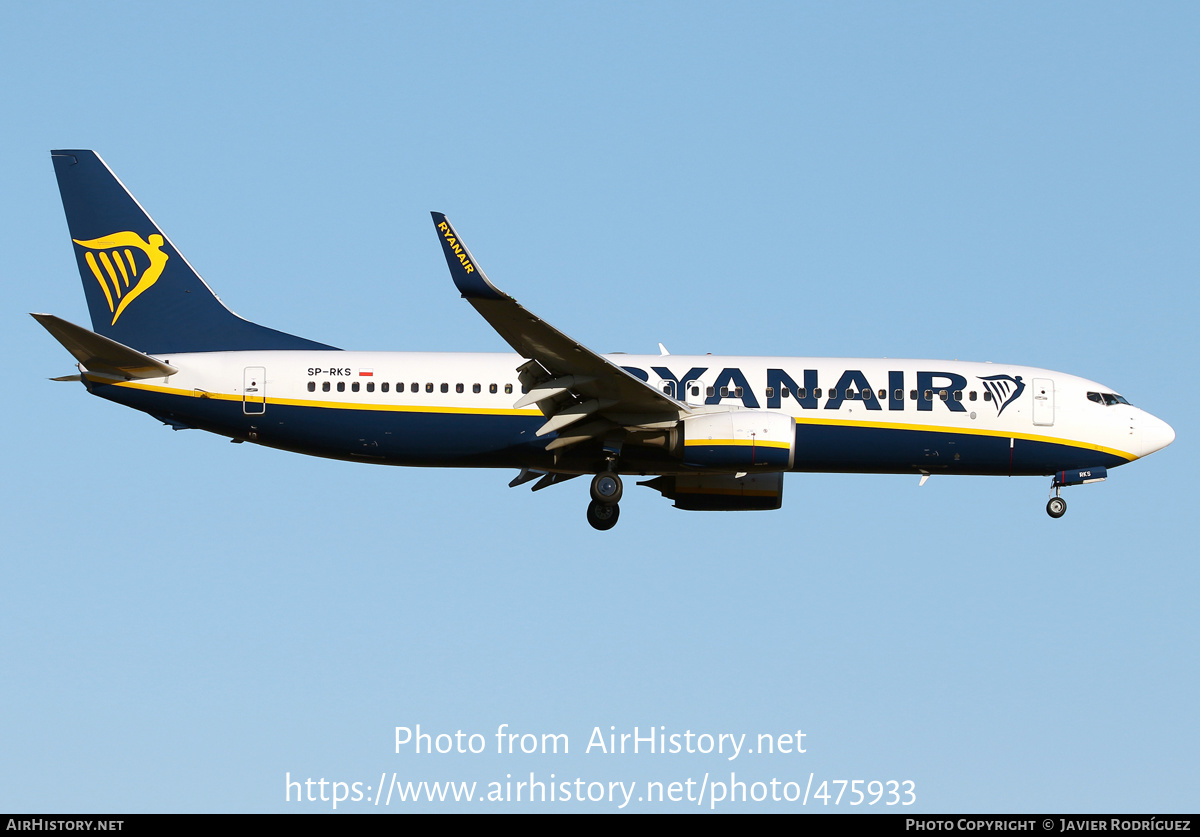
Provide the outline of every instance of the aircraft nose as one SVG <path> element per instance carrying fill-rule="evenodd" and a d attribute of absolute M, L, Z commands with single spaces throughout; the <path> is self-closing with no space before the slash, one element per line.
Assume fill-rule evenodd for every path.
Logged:
<path fill-rule="evenodd" d="M 1146 419 L 1141 428 L 1142 455 L 1144 456 L 1162 449 L 1169 445 L 1175 440 L 1176 434 L 1172 427 L 1160 419 L 1147 415 Z"/>

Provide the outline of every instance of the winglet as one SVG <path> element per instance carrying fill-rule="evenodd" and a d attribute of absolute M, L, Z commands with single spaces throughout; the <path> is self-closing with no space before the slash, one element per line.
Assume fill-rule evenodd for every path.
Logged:
<path fill-rule="evenodd" d="M 454 282 L 463 298 L 473 298 L 503 300 L 510 298 L 491 283 L 481 269 L 444 214 L 437 212 L 431 213 Z"/>

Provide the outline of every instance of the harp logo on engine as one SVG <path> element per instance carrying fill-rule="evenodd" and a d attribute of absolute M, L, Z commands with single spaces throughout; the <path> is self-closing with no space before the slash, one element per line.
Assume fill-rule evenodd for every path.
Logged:
<path fill-rule="evenodd" d="M 156 233 L 150 235 L 148 242 L 132 231 L 124 231 L 88 240 L 72 240 L 85 250 L 85 260 L 102 289 L 110 311 L 113 315 L 113 326 L 132 301 L 152 286 L 159 278 L 169 257 L 162 249 L 164 242 L 163 236 Z"/>

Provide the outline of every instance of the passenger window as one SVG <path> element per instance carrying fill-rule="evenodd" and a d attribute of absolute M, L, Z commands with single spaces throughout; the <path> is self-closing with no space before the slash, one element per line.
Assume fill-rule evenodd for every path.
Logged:
<path fill-rule="evenodd" d="M 837 388 L 832 388 L 828 390 L 828 397 L 831 401 L 837 399 Z M 820 396 L 818 390 L 818 398 Z"/>
<path fill-rule="evenodd" d="M 474 383 L 472 389 L 473 393 L 481 393 L 482 388 L 479 383 Z"/>
<path fill-rule="evenodd" d="M 714 387 L 710 386 L 706 388 L 706 397 L 712 397 L 715 392 Z"/>
<path fill-rule="evenodd" d="M 975 391 L 970 391 L 969 396 L 969 400 L 972 401 L 976 401 L 977 399 L 977 392 Z"/>
<path fill-rule="evenodd" d="M 434 386 L 432 382 L 427 382 L 425 389 L 426 393 L 432 393 L 434 390 Z"/>
<path fill-rule="evenodd" d="M 742 398 L 743 396 L 743 387 L 736 387 L 735 392 L 735 397 Z"/>
<path fill-rule="evenodd" d="M 774 387 L 767 387 L 765 392 L 766 398 L 774 398 Z"/>
<path fill-rule="evenodd" d="M 351 384 L 351 390 L 354 392 L 360 392 L 360 383 L 356 381 Z"/>
<path fill-rule="evenodd" d="M 494 394 L 498 393 L 498 388 L 497 384 L 493 383 L 489 385 L 489 393 Z"/>
<path fill-rule="evenodd" d="M 939 390 L 939 396 L 941 400 L 946 401 L 948 400 L 948 392 L 945 390 Z"/>
<path fill-rule="evenodd" d="M 384 381 L 381 385 L 381 392 L 385 393 L 389 392 L 389 383 Z"/>
<path fill-rule="evenodd" d="M 345 382 L 338 381 L 336 388 L 338 392 L 345 392 Z"/>
<path fill-rule="evenodd" d="M 957 390 L 953 392 L 954 400 L 959 401 L 963 401 L 963 394 L 961 390 Z"/>
<path fill-rule="evenodd" d="M 802 400 L 807 398 L 807 388 L 799 388 L 796 392 L 796 398 Z M 815 397 L 819 397 L 819 392 L 817 392 Z"/>
<path fill-rule="evenodd" d="M 985 391 L 983 397 L 985 402 L 989 402 L 992 401 L 992 395 L 990 391 Z"/>
<path fill-rule="evenodd" d="M 781 386 L 781 397 L 785 398 L 789 397 L 790 392 L 788 386 Z"/>
<path fill-rule="evenodd" d="M 698 397 L 700 393 L 700 388 L 693 386 L 691 389 L 691 395 L 694 397 Z"/>
<path fill-rule="evenodd" d="M 917 400 L 918 396 L 918 394 L 917 390 L 913 389 L 914 390 L 910 390 L 910 400 Z"/>
<path fill-rule="evenodd" d="M 308 392 L 315 392 L 316 388 L 316 383 L 313 381 L 309 381 L 307 386 Z"/>
<path fill-rule="evenodd" d="M 375 388 L 374 382 L 368 382 L 366 385 L 366 392 L 374 392 Z"/>
<path fill-rule="evenodd" d="M 512 394 L 513 390 L 513 385 L 511 384 L 506 384 L 505 387 L 505 394 Z"/>
<path fill-rule="evenodd" d="M 464 385 L 461 383 L 457 383 L 456 386 L 456 393 L 463 393 L 464 391 Z"/>
<path fill-rule="evenodd" d="M 442 383 L 440 386 L 441 393 L 448 393 L 449 387 L 447 383 Z"/>
<path fill-rule="evenodd" d="M 330 392 L 330 382 L 326 381 L 322 383 L 322 392 Z"/>
<path fill-rule="evenodd" d="M 932 397 L 933 395 L 932 390 L 924 390 L 924 401 L 932 401 Z"/>
<path fill-rule="evenodd" d="M 878 392 L 878 396 L 879 400 L 886 400 L 887 396 L 887 391 L 884 389 L 880 389 Z"/>
<path fill-rule="evenodd" d="M 893 400 L 898 401 L 903 401 L 903 389 L 896 389 L 893 393 Z"/>
<path fill-rule="evenodd" d="M 818 399 L 822 397 L 822 389 L 818 387 L 813 390 L 813 397 Z"/>
<path fill-rule="evenodd" d="M 726 387 L 722 387 L 720 390 L 720 397 L 725 398 L 729 396 L 729 389 Z"/>

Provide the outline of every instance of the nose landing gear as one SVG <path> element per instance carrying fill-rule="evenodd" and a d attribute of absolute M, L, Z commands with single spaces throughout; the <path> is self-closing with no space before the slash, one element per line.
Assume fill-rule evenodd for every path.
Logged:
<path fill-rule="evenodd" d="M 1056 495 L 1049 500 L 1046 507 L 1046 511 L 1050 517 L 1056 519 L 1060 518 L 1065 514 L 1067 505 L 1065 501 L 1061 497 Z"/>
<path fill-rule="evenodd" d="M 1048 502 L 1046 508 L 1048 515 L 1055 519 L 1061 518 L 1066 512 L 1066 502 L 1059 496 L 1062 486 L 1085 484 L 1104 481 L 1107 475 L 1106 467 L 1094 466 L 1087 468 L 1078 468 L 1056 472 L 1052 480 L 1053 495 Z"/>
<path fill-rule="evenodd" d="M 596 475 L 592 481 L 590 491 L 592 499 L 587 510 L 587 518 L 590 525 L 597 530 L 605 531 L 615 526 L 619 516 L 619 502 L 623 493 L 622 481 L 616 471 L 608 470 Z"/>

